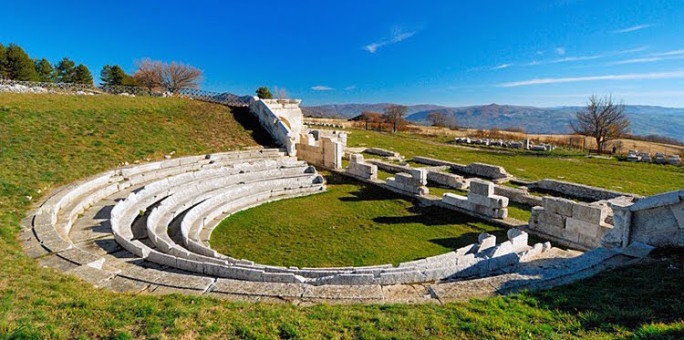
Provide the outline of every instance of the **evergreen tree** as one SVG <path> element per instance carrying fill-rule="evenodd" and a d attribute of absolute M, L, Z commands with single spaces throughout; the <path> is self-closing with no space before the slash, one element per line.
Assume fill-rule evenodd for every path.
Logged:
<path fill-rule="evenodd" d="M 28 55 L 22 48 L 15 44 L 10 44 L 6 51 L 6 68 L 10 79 L 24 81 L 37 81 L 39 78 L 33 62 Z"/>
<path fill-rule="evenodd" d="M 89 70 L 85 65 L 81 64 L 80 64 L 75 68 L 73 82 L 76 83 L 89 85 L 93 85 L 93 78 L 90 71 Z"/>
<path fill-rule="evenodd" d="M 274 97 L 268 88 L 264 86 L 265 87 L 259 87 L 256 91 L 257 96 L 261 99 L 271 99 Z"/>
<path fill-rule="evenodd" d="M 54 71 L 53 67 L 47 59 L 43 58 L 43 59 L 35 61 L 35 68 L 39 78 L 40 82 L 53 82 L 55 78 Z"/>
<path fill-rule="evenodd" d="M 66 83 L 70 83 L 74 82 L 75 74 L 75 63 L 71 60 L 65 57 L 55 66 L 57 81 L 59 82 Z"/>
<path fill-rule="evenodd" d="M 6 66 L 6 60 L 7 62 L 6 55 L 6 48 L 0 42 L 0 79 L 9 77 L 8 76 L 8 74 Z"/>
<path fill-rule="evenodd" d="M 105 65 L 102 70 L 100 76 L 103 84 L 110 85 L 127 85 L 129 86 L 133 84 L 132 77 L 126 74 L 120 66 L 116 65 L 111 66 L 109 65 Z"/>

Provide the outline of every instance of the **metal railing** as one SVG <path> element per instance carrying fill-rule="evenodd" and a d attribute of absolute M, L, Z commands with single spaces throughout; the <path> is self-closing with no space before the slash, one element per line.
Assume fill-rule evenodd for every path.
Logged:
<path fill-rule="evenodd" d="M 113 95 L 129 94 L 137 96 L 159 96 L 168 95 L 215 103 L 230 106 L 248 106 L 251 96 L 240 96 L 225 92 L 226 93 L 215 92 L 189 88 L 180 89 L 172 93 L 168 92 L 155 91 L 148 88 L 136 86 L 110 85 L 102 85 L 98 87 L 88 84 L 21 81 L 5 79 L 0 79 L 0 85 L 15 86 L 17 85 L 29 88 L 40 88 L 52 93 L 73 93 L 82 92 L 115 94 Z"/>

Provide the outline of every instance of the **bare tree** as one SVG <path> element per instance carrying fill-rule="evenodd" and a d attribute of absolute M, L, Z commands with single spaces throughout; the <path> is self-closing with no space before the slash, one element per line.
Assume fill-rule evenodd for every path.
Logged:
<path fill-rule="evenodd" d="M 194 67 L 180 63 L 172 62 L 169 64 L 158 61 L 153 61 L 149 59 L 144 59 L 136 63 L 137 69 L 133 77 L 137 83 L 147 88 L 151 91 L 165 91 L 176 92 L 183 88 L 198 88 L 202 75 L 202 71 Z"/>
<path fill-rule="evenodd" d="M 623 104 L 618 104 L 614 103 L 611 96 L 599 98 L 593 94 L 589 99 L 586 109 L 576 113 L 576 121 L 570 124 L 575 133 L 593 137 L 596 141 L 599 153 L 601 153 L 607 141 L 621 137 L 629 132 L 630 122 L 625 113 Z"/>
<path fill-rule="evenodd" d="M 402 105 L 394 105 L 394 104 L 385 108 L 383 116 L 385 120 L 393 124 L 393 131 L 396 132 L 398 123 L 403 122 L 403 118 L 407 112 L 407 107 Z"/>
<path fill-rule="evenodd" d="M 274 86 L 274 99 L 275 97 L 278 101 L 282 101 L 288 98 L 288 96 L 287 92 L 285 88 L 280 88 L 276 86 Z"/>
<path fill-rule="evenodd" d="M 155 91 L 161 91 L 164 85 L 163 78 L 163 64 L 159 61 L 153 61 L 149 59 L 144 59 L 136 62 L 137 71 L 135 72 L 133 77 L 136 83 L 147 88 L 150 92 Z"/>
<path fill-rule="evenodd" d="M 169 64 L 164 64 L 163 71 L 165 88 L 169 91 L 174 92 L 174 93 L 183 88 L 191 88 L 195 89 L 199 87 L 199 83 L 202 78 L 202 71 L 192 66 L 181 63 L 172 62 Z"/>
<path fill-rule="evenodd" d="M 382 115 L 379 113 L 367 111 L 363 111 L 359 119 L 365 122 L 365 129 L 368 130 L 368 123 L 371 122 L 378 123 L 382 121 Z"/>
<path fill-rule="evenodd" d="M 437 111 L 429 112 L 426 118 L 427 120 L 431 125 L 431 126 L 442 127 L 446 126 L 446 120 L 447 118 L 445 114 Z"/>

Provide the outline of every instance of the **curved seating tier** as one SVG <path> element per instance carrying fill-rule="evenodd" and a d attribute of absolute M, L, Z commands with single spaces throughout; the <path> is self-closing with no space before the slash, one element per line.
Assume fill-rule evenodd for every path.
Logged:
<path fill-rule="evenodd" d="M 493 236 L 482 234 L 477 243 L 440 255 L 393 265 L 389 264 L 361 267 L 303 268 L 266 265 L 217 253 L 208 244 L 210 234 L 222 219 L 239 211 L 272 201 L 317 193 L 325 190 L 325 182 L 314 168 L 273 148 L 185 157 L 126 167 L 106 172 L 57 190 L 33 211 L 22 236 L 25 250 L 43 264 L 76 274 L 97 285 L 123 290 L 150 289 L 161 292 L 177 289 L 198 292 L 248 292 L 259 295 L 261 290 L 272 292 L 267 294 L 320 297 L 328 293 L 335 298 L 346 296 L 350 299 L 377 299 L 379 287 L 487 276 L 540 256 L 550 245 L 527 246 L 527 234 L 513 229 L 509 231 L 508 240 L 498 244 Z M 327 293 L 311 287 L 331 286 Z M 240 283 L 248 281 L 259 283 L 255 287 Z M 340 291 L 340 286 L 359 287 Z"/>

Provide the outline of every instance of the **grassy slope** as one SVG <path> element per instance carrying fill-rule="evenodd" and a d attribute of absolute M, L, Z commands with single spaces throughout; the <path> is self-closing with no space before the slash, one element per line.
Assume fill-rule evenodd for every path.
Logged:
<path fill-rule="evenodd" d="M 522 179 L 535 180 L 544 178 L 559 179 L 621 191 L 648 195 L 684 188 L 684 167 L 665 166 L 652 164 L 621 162 L 614 160 L 587 158 L 579 154 L 557 152 L 548 157 L 528 153 L 479 150 L 460 148 L 445 144 L 443 138 L 418 137 L 403 133 L 393 134 L 359 130 L 353 130 L 348 140 L 348 146 L 374 146 L 397 151 L 407 158 L 415 156 L 427 156 L 467 164 L 473 162 L 480 162 L 503 166 L 510 173 Z"/>
<path fill-rule="evenodd" d="M 273 265 L 314 267 L 355 265 L 355 266 L 402 262 L 439 254 L 476 242 L 478 233 L 486 231 L 505 239 L 505 230 L 466 216 L 458 216 L 445 209 L 414 207 L 412 202 L 374 186 L 364 185 L 337 175 L 330 175 L 327 192 L 311 196 L 274 202 L 240 212 L 224 220 L 212 235 L 211 242 L 212 247 L 225 254 Z"/>
<path fill-rule="evenodd" d="M 116 294 L 99 290 L 74 278 L 43 268 L 23 254 L 16 240 L 19 222 L 29 208 L 25 195 L 39 196 L 36 190 L 69 182 L 128 161 L 149 157 L 157 159 L 174 149 L 178 155 L 230 149 L 251 144 L 249 135 L 236 125 L 228 110 L 217 106 L 170 99 L 9 95 L 0 95 L 0 268 L 0 337 L 112 337 L 127 338 L 132 336 L 171 337 L 239 336 L 244 337 L 389 337 L 412 338 L 432 336 L 451 337 L 521 337 L 641 335 L 683 337 L 684 277 L 681 260 L 674 271 L 666 261 L 605 274 L 581 283 L 538 294 L 521 294 L 445 305 L 347 306 L 320 305 L 311 307 L 234 303 L 199 297 Z"/>

